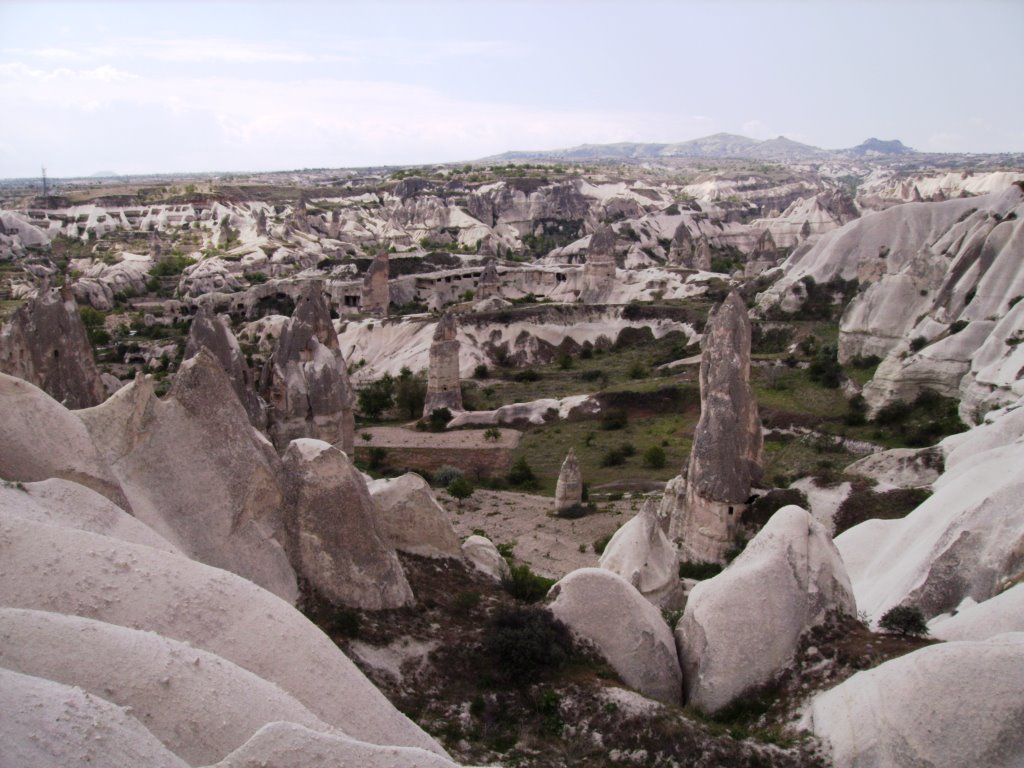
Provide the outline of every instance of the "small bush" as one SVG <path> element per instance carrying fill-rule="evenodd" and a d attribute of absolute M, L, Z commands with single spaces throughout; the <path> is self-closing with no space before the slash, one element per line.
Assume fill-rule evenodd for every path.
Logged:
<path fill-rule="evenodd" d="M 510 595 L 518 600 L 529 603 L 537 602 L 545 597 L 555 580 L 540 576 L 532 572 L 528 565 L 524 564 L 510 566 L 510 575 L 502 580 L 502 586 Z"/>
<path fill-rule="evenodd" d="M 910 343 L 910 350 L 915 353 L 919 351 L 925 347 L 928 342 L 926 338 L 922 336 L 917 336 L 912 339 Z"/>
<path fill-rule="evenodd" d="M 473 495 L 475 489 L 471 483 L 463 477 L 454 480 L 446 486 L 446 490 L 452 497 L 458 500 L 460 508 L 463 500 Z"/>
<path fill-rule="evenodd" d="M 480 364 L 475 367 L 473 375 L 475 379 L 487 379 L 489 376 L 489 370 L 487 365 L 483 364 Z"/>
<path fill-rule="evenodd" d="M 717 563 L 693 561 L 681 561 L 679 565 L 679 577 L 697 580 L 704 580 L 713 577 L 722 571 L 722 566 Z"/>
<path fill-rule="evenodd" d="M 666 463 L 666 455 L 663 448 L 659 446 L 651 446 L 644 452 L 643 459 L 643 465 L 648 468 L 653 469 L 660 469 L 664 467 Z"/>
<path fill-rule="evenodd" d="M 461 470 L 450 465 L 443 465 L 435 471 L 433 478 L 435 483 L 439 486 L 446 487 L 456 480 L 464 478 Z"/>
<path fill-rule="evenodd" d="M 766 524 L 773 514 L 784 506 L 796 505 L 808 510 L 808 501 L 806 495 L 798 489 L 774 489 L 756 499 L 745 511 L 743 515 L 743 523 L 759 528 Z"/>
<path fill-rule="evenodd" d="M 568 354 L 564 354 L 558 357 L 558 364 L 561 370 L 568 370 L 573 368 L 574 362 L 572 356 Z"/>
<path fill-rule="evenodd" d="M 963 330 L 968 326 L 969 322 L 965 320 L 958 320 L 951 324 L 949 331 L 950 335 L 958 333 Z"/>
<path fill-rule="evenodd" d="M 533 369 L 526 369 L 513 374 L 513 381 L 520 383 L 524 383 L 535 382 L 541 379 L 541 374 Z"/>
<path fill-rule="evenodd" d="M 539 486 L 535 475 L 525 456 L 520 456 L 512 465 L 507 477 L 508 481 L 511 485 L 523 488 L 535 488 Z"/>
<path fill-rule="evenodd" d="M 568 519 L 578 519 L 587 515 L 591 510 L 587 505 L 581 504 L 576 504 L 561 510 L 557 511 L 556 515 L 561 518 Z"/>
<path fill-rule="evenodd" d="M 429 427 L 431 431 L 440 432 L 445 431 L 447 424 L 451 421 L 452 417 L 450 410 L 446 407 L 438 408 L 432 410 L 429 416 Z"/>
<path fill-rule="evenodd" d="M 592 544 L 593 552 L 598 555 L 602 555 L 613 534 L 608 534 L 595 540 Z"/>
<path fill-rule="evenodd" d="M 368 450 L 368 459 L 367 466 L 372 470 L 379 470 L 385 463 L 387 455 L 387 449 L 380 447 L 370 447 Z"/>
<path fill-rule="evenodd" d="M 501 435 L 500 430 L 495 427 L 490 427 L 484 431 L 483 435 L 485 440 L 490 441 L 496 441 L 500 439 Z"/>
<path fill-rule="evenodd" d="M 646 378 L 648 375 L 648 370 L 641 362 L 637 361 L 632 363 L 628 371 L 629 378 L 634 380 Z"/>
<path fill-rule="evenodd" d="M 879 621 L 879 627 L 889 632 L 897 633 L 906 636 L 927 636 L 929 631 L 923 614 L 918 608 L 910 606 L 896 606 L 885 613 Z"/>
<path fill-rule="evenodd" d="M 601 428 L 608 431 L 621 429 L 625 428 L 628 423 L 628 415 L 626 411 L 621 409 L 612 409 L 605 412 L 604 416 L 602 417 Z"/>
<path fill-rule="evenodd" d="M 605 376 L 603 369 L 592 369 L 590 370 L 582 371 L 579 375 L 580 380 L 587 382 L 597 381 Z"/>
<path fill-rule="evenodd" d="M 837 347 L 827 344 L 819 349 L 814 361 L 809 365 L 808 374 L 810 378 L 828 388 L 836 389 L 840 386 L 842 370 L 838 362 Z"/>
<path fill-rule="evenodd" d="M 604 467 L 623 466 L 626 462 L 626 457 L 618 447 L 605 452 L 600 461 L 600 466 Z"/>
<path fill-rule="evenodd" d="M 538 607 L 515 607 L 499 610 L 492 619 L 483 643 L 485 653 L 491 661 L 491 668 L 501 684 L 530 685 L 547 673 L 558 670 L 567 663 L 573 653 L 573 642 L 569 630 L 548 611 Z"/>
<path fill-rule="evenodd" d="M 456 595 L 453 602 L 453 609 L 457 614 L 464 615 L 468 615 L 479 606 L 482 599 L 481 593 L 474 591 L 463 591 Z"/>

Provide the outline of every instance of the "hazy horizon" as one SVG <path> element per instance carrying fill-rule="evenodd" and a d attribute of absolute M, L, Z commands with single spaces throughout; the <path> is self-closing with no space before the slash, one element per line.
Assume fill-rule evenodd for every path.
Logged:
<path fill-rule="evenodd" d="M 621 142 L 677 143 L 721 132 L 762 140 L 780 136 L 829 150 L 854 146 L 869 138 L 894 139 L 925 152 L 1024 152 L 1024 105 L 1014 95 L 1013 77 L 1024 68 L 1024 52 L 1016 39 L 1024 25 L 1024 4 L 1006 0 L 964 3 L 665 2 L 642 0 L 626 6 L 610 2 L 383 2 L 373 3 L 25 2 L 4 0 L 0 4 L 0 95 L 6 111 L 0 127 L 0 178 L 36 177 L 44 164 L 52 177 L 82 177 L 106 170 L 123 176 L 166 173 L 251 172 L 468 161 L 494 154 Z"/>

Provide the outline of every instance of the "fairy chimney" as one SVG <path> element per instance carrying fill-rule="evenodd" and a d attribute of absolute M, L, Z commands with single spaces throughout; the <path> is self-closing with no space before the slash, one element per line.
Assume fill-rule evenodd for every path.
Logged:
<path fill-rule="evenodd" d="M 578 506 L 582 503 L 582 497 L 583 485 L 580 467 L 574 449 L 571 447 L 561 467 L 556 485 L 555 500 L 555 512 L 558 514 L 573 507 Z"/>
<path fill-rule="evenodd" d="M 457 338 L 457 327 L 454 315 L 446 313 L 437 324 L 429 353 L 427 391 L 423 413 L 424 417 L 428 417 L 434 409 L 447 408 L 452 412 L 463 410 L 459 380 L 459 352 L 460 344 Z"/>
<path fill-rule="evenodd" d="M 695 430 L 693 445 L 685 474 L 675 477 L 667 487 L 659 515 L 669 519 L 669 538 L 679 546 L 682 559 L 720 563 L 731 546 L 750 496 L 752 484 L 760 479 L 762 471 L 762 438 L 757 406 L 749 383 L 751 331 L 746 306 L 737 293 L 733 292 L 711 314 L 702 343 L 703 348 L 700 372 L 701 415 Z"/>
<path fill-rule="evenodd" d="M 380 250 L 368 268 L 363 280 L 361 291 L 361 308 L 363 312 L 377 316 L 383 316 L 387 314 L 390 301 L 389 286 L 389 256 L 387 251 Z"/>

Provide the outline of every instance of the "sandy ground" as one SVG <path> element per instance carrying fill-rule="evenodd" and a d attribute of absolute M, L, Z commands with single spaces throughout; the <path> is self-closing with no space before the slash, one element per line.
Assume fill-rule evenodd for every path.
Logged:
<path fill-rule="evenodd" d="M 641 498 L 599 504 L 597 512 L 575 520 L 557 518 L 553 514 L 553 498 L 523 493 L 479 489 L 461 505 L 443 491 L 436 491 L 438 500 L 449 510 L 456 532 L 463 538 L 480 529 L 496 544 L 515 543 L 514 554 L 518 562 L 526 562 L 538 574 L 557 579 L 576 568 L 598 566 L 598 555 L 594 553 L 592 545 L 595 540 L 612 533 L 640 510 Z"/>

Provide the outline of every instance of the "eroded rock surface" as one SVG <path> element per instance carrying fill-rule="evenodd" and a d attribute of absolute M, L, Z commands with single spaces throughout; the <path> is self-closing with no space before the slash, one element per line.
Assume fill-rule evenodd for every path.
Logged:
<path fill-rule="evenodd" d="M 462 558 L 461 545 L 447 512 L 437 501 L 428 483 L 416 473 L 407 473 L 396 478 L 375 480 L 367 484 L 381 527 L 391 545 L 400 551 L 430 557 Z"/>
<path fill-rule="evenodd" d="M 459 353 L 460 343 L 457 337 L 457 327 L 454 315 L 446 313 L 437 324 L 430 348 L 429 357 L 427 389 L 423 413 L 424 417 L 429 417 L 434 409 L 447 408 L 453 412 L 463 410 L 459 377 Z"/>
<path fill-rule="evenodd" d="M 679 559 L 676 551 L 662 529 L 657 514 L 657 505 L 653 499 L 648 499 L 636 516 L 616 531 L 607 545 L 599 561 L 600 567 L 614 572 L 626 579 L 649 600 L 659 607 L 677 609 L 682 607 L 684 600 L 679 578 Z"/>
<path fill-rule="evenodd" d="M 559 513 L 582 504 L 583 482 L 579 463 L 574 450 L 571 447 L 562 465 L 556 482 L 555 501 L 555 513 Z"/>
<path fill-rule="evenodd" d="M 101 403 L 107 394 L 93 358 L 92 349 L 70 288 L 43 290 L 39 296 L 30 299 L 15 311 L 0 333 L 0 371 L 33 383 L 70 409 L 86 408 Z"/>
<path fill-rule="evenodd" d="M 471 535 L 462 543 L 462 552 L 467 561 L 479 571 L 499 582 L 510 575 L 510 569 L 508 564 L 498 551 L 495 545 L 488 538 L 478 535 Z"/>

